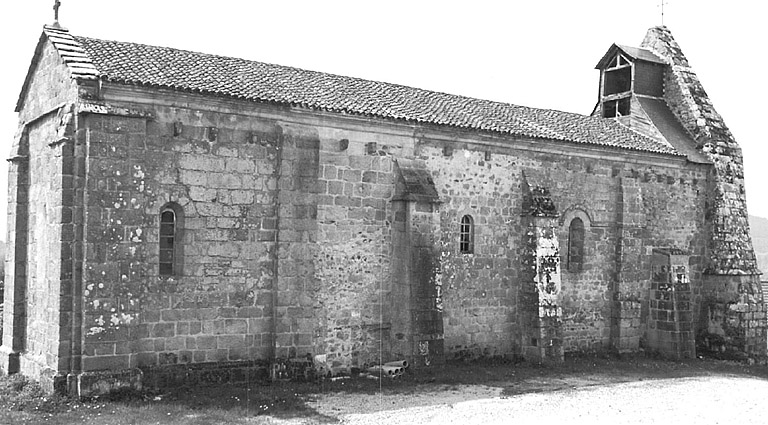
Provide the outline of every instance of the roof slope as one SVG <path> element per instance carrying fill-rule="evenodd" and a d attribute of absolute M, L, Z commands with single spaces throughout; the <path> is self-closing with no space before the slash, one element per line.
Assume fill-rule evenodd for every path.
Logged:
<path fill-rule="evenodd" d="M 712 163 L 700 151 L 695 148 L 696 144 L 692 137 L 679 121 L 667 104 L 664 99 L 637 96 L 637 99 L 645 113 L 667 142 L 668 142 L 680 152 L 686 154 L 690 161 L 700 163 Z"/>
<path fill-rule="evenodd" d="M 666 65 L 666 62 L 652 51 L 647 49 L 621 45 L 614 43 L 609 48 L 604 55 L 596 65 L 594 69 L 602 69 L 606 67 L 609 61 L 613 59 L 617 51 L 619 51 L 628 56 L 633 60 L 641 60 L 662 65 Z"/>
<path fill-rule="evenodd" d="M 660 64 L 666 64 L 666 62 L 651 51 L 646 49 L 622 45 L 618 45 L 616 46 L 634 59 L 637 59 Z"/>
<path fill-rule="evenodd" d="M 715 143 L 720 142 L 736 147 L 737 143 L 721 116 L 715 109 L 712 102 L 699 79 L 668 28 L 664 26 L 650 28 L 641 45 L 644 48 L 653 50 L 657 56 L 663 56 L 672 66 L 672 83 L 676 83 L 676 88 L 682 100 L 677 107 L 677 112 L 683 124 L 698 141 L 702 137 L 713 139 Z"/>
<path fill-rule="evenodd" d="M 633 131 L 614 120 L 552 110 L 532 108 L 391 84 L 240 59 L 162 47 L 73 36 L 105 81 L 159 87 L 258 101 L 300 106 L 315 109 L 479 130 L 534 138 L 551 139 L 586 144 L 676 155 L 681 155 L 674 148 Z"/>

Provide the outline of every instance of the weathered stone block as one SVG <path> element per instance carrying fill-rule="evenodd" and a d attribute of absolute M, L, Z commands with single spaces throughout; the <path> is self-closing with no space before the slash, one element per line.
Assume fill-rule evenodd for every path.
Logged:
<path fill-rule="evenodd" d="M 83 371 L 97 371 L 101 370 L 116 371 L 127 369 L 130 367 L 128 355 L 108 355 L 106 356 L 89 356 L 83 357 L 82 362 Z"/>
<path fill-rule="evenodd" d="M 202 350 L 206 350 L 215 349 L 216 347 L 217 340 L 215 336 L 204 335 L 196 337 L 196 345 L 198 349 Z"/>
<path fill-rule="evenodd" d="M 172 322 L 170 323 L 156 323 L 151 326 L 150 336 L 155 338 L 164 337 L 171 337 L 176 335 L 175 330 L 176 324 Z"/>
<path fill-rule="evenodd" d="M 221 335 L 217 337 L 217 349 L 246 349 L 245 339 L 245 335 Z"/>

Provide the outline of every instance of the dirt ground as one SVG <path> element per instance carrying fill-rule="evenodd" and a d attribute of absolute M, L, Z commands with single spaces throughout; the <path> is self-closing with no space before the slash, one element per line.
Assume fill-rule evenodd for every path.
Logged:
<path fill-rule="evenodd" d="M 612 357 L 571 357 L 565 363 L 545 364 L 498 362 L 451 362 L 426 368 L 412 368 L 399 378 L 346 377 L 307 383 L 278 382 L 267 385 L 254 385 L 249 388 L 237 387 L 183 389 L 158 396 L 167 402 L 182 402 L 194 408 L 210 405 L 240 407 L 251 415 L 266 415 L 277 418 L 312 418 L 314 422 L 336 422 L 339 416 L 357 413 L 367 413 L 409 407 L 425 406 L 523 394 L 658 379 L 720 375 L 735 375 L 768 377 L 768 367 L 716 360 L 699 359 L 681 362 L 641 357 L 616 358 Z"/>
<path fill-rule="evenodd" d="M 483 361 L 479 362 L 455 362 L 419 368 L 409 368 L 402 377 L 377 379 L 361 376 L 343 377 L 305 382 L 256 382 L 249 385 L 225 385 L 175 389 L 168 391 L 125 392 L 88 400 L 76 400 L 49 396 L 33 391 L 33 383 L 25 386 L 6 377 L 6 389 L 0 389 L 0 403 L 0 411 L 12 412 L 6 415 L 0 414 L 0 422 L 10 419 L 14 423 L 85 423 L 89 424 L 112 423 L 138 424 L 143 423 L 182 424 L 245 423 L 283 424 L 338 423 L 340 419 L 349 415 L 391 411 L 406 408 L 450 405 L 475 400 L 510 397 L 514 395 L 600 387 L 620 383 L 677 378 L 717 376 L 741 376 L 768 379 L 768 367 L 718 360 L 699 359 L 677 362 L 640 356 L 620 358 L 607 357 L 569 357 L 564 363 L 542 364 Z"/>
<path fill-rule="evenodd" d="M 765 425 L 768 411 L 763 400 L 768 391 L 768 379 L 730 375 L 711 376 L 670 378 L 607 384 L 509 396 L 493 397 L 426 406 L 411 407 L 407 405 L 401 408 L 360 414 L 354 413 L 340 416 L 341 423 L 352 425 L 406 424 L 410 425 L 453 424 L 469 425 L 544 424 L 566 423 L 576 425 L 705 424 Z M 304 424 L 313 422 L 298 420 L 284 420 L 282 424 Z"/>

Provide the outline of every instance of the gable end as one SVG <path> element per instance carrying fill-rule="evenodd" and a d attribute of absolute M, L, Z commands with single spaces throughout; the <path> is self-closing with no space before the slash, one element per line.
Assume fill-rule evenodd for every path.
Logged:
<path fill-rule="evenodd" d="M 41 60 L 45 48 L 46 42 L 50 42 L 53 47 L 57 52 L 61 61 L 66 65 L 72 79 L 77 81 L 92 80 L 97 80 L 99 77 L 99 73 L 90 57 L 82 47 L 69 33 L 66 29 L 56 26 L 44 26 L 44 28 L 37 45 L 16 105 L 15 112 L 20 112 L 24 107 L 24 103 L 29 91 L 36 70 Z"/>

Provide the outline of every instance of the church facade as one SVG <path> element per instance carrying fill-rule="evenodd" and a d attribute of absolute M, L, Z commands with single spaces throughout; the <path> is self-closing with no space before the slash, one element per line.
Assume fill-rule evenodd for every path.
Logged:
<path fill-rule="evenodd" d="M 6 373 L 23 373 L 41 381 L 48 388 L 85 396 L 119 387 L 247 378 L 259 371 L 287 377 L 320 367 L 327 374 L 382 361 L 406 359 L 417 367 L 456 358 L 521 357 L 535 361 L 560 361 L 567 352 L 655 352 L 677 359 L 710 352 L 742 359 L 766 356 L 766 314 L 748 228 L 741 151 L 666 27 L 651 27 L 640 48 L 612 45 L 600 62 L 600 97 L 592 116 L 537 109 L 262 63 L 166 48 L 80 37 L 55 24 L 45 27 L 17 103 L 20 125 L 10 156 L 7 265 L 0 367 Z"/>

